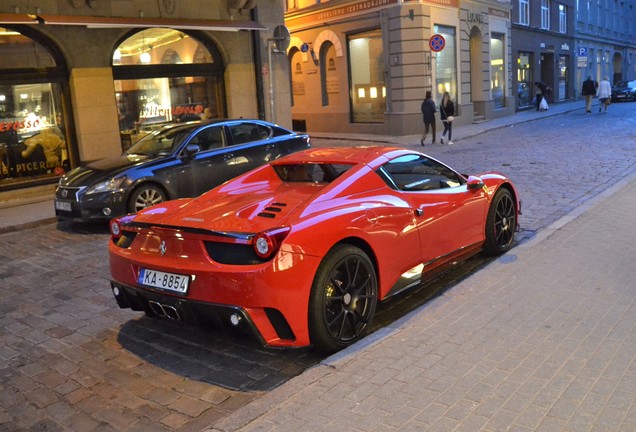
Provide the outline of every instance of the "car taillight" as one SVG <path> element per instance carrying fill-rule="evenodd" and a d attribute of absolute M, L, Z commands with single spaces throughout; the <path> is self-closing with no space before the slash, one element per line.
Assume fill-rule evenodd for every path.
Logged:
<path fill-rule="evenodd" d="M 117 219 L 113 219 L 110 223 L 110 229 L 111 235 L 114 239 L 118 239 L 121 235 L 121 227 L 118 220 Z"/>
<path fill-rule="evenodd" d="M 282 227 L 257 233 L 252 239 L 251 243 L 255 253 L 262 259 L 267 259 L 273 256 L 278 250 L 281 244 L 290 231 L 290 227 Z"/>

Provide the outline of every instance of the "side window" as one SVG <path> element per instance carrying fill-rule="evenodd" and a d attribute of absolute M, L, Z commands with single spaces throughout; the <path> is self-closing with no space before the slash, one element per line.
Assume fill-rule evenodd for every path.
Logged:
<path fill-rule="evenodd" d="M 201 151 L 205 151 L 214 149 L 219 148 L 224 146 L 223 132 L 221 127 L 209 127 L 200 131 L 191 139 L 190 144 L 195 144 L 200 147 Z"/>
<path fill-rule="evenodd" d="M 271 130 L 264 126 L 253 123 L 240 123 L 232 125 L 229 127 L 231 135 L 232 135 L 234 144 L 239 144 L 266 139 L 271 135 Z"/>
<path fill-rule="evenodd" d="M 460 176 L 449 168 L 438 162 L 419 155 L 407 155 L 395 159 L 384 165 L 382 169 L 393 181 L 399 190 L 406 191 L 423 191 L 454 187 L 458 186 L 462 184 L 462 180 Z"/>

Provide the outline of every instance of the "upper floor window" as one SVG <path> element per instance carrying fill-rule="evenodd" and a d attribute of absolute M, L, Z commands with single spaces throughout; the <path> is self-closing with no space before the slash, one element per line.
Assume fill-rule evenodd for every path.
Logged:
<path fill-rule="evenodd" d="M 519 0 L 519 24 L 525 25 L 529 25 L 529 0 Z"/>
<path fill-rule="evenodd" d="M 549 30 L 550 28 L 550 1 L 548 0 L 542 0 L 541 7 L 541 29 Z"/>
<path fill-rule="evenodd" d="M 565 5 L 559 5 L 559 32 L 562 33 L 567 33 L 567 16 L 566 12 L 567 10 Z"/>

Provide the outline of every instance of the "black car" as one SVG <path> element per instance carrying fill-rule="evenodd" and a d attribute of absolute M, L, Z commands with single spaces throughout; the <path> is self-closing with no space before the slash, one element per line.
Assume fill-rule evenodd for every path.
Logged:
<path fill-rule="evenodd" d="M 196 196 L 228 180 L 256 167 L 285 155 L 311 147 L 309 135 L 296 133 L 265 121 L 240 119 L 208 122 L 196 122 L 168 125 L 147 135 L 118 157 L 101 160 L 72 170 L 62 177 L 56 190 L 54 204 L 58 219 L 107 220 L 115 216 L 136 212 L 146 207 L 171 199 Z"/>
<path fill-rule="evenodd" d="M 612 87 L 612 101 L 616 102 L 621 101 L 636 101 L 636 81 L 621 81 Z"/>

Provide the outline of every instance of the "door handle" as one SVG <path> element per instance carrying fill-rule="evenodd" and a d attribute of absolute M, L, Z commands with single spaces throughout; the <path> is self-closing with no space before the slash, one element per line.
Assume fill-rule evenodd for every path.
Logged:
<path fill-rule="evenodd" d="M 234 155 L 230 153 L 231 154 L 228 154 L 224 155 L 224 160 L 226 161 L 230 160 L 234 158 Z"/>
<path fill-rule="evenodd" d="M 415 209 L 415 215 L 419 217 L 424 215 L 424 210 L 422 209 Z"/>

